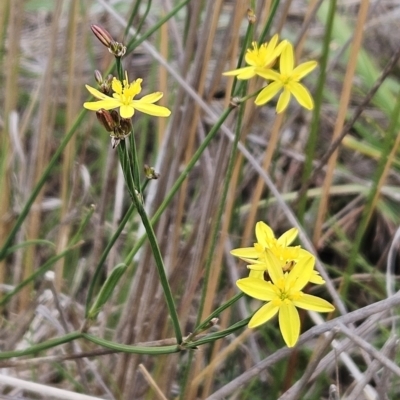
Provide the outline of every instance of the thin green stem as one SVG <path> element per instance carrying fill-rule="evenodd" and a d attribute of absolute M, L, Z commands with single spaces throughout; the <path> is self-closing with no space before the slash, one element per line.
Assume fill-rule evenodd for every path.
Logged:
<path fill-rule="evenodd" d="M 266 37 L 269 33 L 271 27 L 280 2 L 280 0 L 275 0 L 273 4 L 272 5 L 268 19 L 260 35 L 258 44 L 262 44 L 264 42 Z"/>
<path fill-rule="evenodd" d="M 210 277 L 210 271 L 213 261 L 215 248 L 217 244 L 221 221 L 225 208 L 226 200 L 233 171 L 236 160 L 238 142 L 239 142 L 244 111 L 244 106 L 242 105 L 239 110 L 234 139 L 226 173 L 225 175 L 221 199 L 219 203 L 212 234 L 211 237 L 211 244 L 207 255 L 205 267 L 205 272 L 203 280 L 202 291 L 197 317 L 197 324 L 200 323 L 207 294 L 209 275 Z"/>
<path fill-rule="evenodd" d="M 141 218 L 147 234 L 155 261 L 157 270 L 167 304 L 169 312 L 174 328 L 177 343 L 182 343 L 182 335 L 177 312 L 171 289 L 167 277 L 164 264 L 159 246 L 150 220 L 143 206 L 141 199 L 135 191 L 133 194 L 133 200 L 137 210 Z"/>
<path fill-rule="evenodd" d="M 170 345 L 153 347 L 147 346 L 134 346 L 121 344 L 103 339 L 97 337 L 86 333 L 82 333 L 82 337 L 89 341 L 105 348 L 111 349 L 117 351 L 125 353 L 141 354 L 150 355 L 159 355 L 176 353 L 182 350 L 179 345 Z"/>
<path fill-rule="evenodd" d="M 25 349 L 13 351 L 0 352 L 0 359 L 7 359 L 15 357 L 19 357 L 29 355 L 36 354 L 40 352 L 72 341 L 81 338 L 83 335 L 79 332 L 73 332 L 63 336 L 49 340 L 39 344 L 30 346 L 30 347 Z"/>
<path fill-rule="evenodd" d="M 87 317 L 88 312 L 91 306 L 95 284 L 96 284 L 101 273 L 102 268 L 109 253 L 120 235 L 126 224 L 132 215 L 135 210 L 135 206 L 133 202 L 124 216 L 117 229 L 112 236 L 103 252 L 97 265 L 93 276 L 90 282 L 87 295 L 85 309 L 85 317 Z"/>
<path fill-rule="evenodd" d="M 211 141 L 215 136 L 223 123 L 226 119 L 232 110 L 232 108 L 230 107 L 224 111 L 219 119 L 210 131 L 203 142 L 199 147 L 181 174 L 177 179 L 174 184 L 154 215 L 151 219 L 151 224 L 153 225 L 157 222 L 160 217 L 172 200 L 174 196 L 180 188 L 182 184 L 200 157 Z M 136 243 L 136 244 L 131 251 L 125 258 L 125 262 L 127 265 L 130 263 L 134 256 L 144 243 L 146 237 L 144 234 Z"/>
<path fill-rule="evenodd" d="M 26 279 L 15 286 L 13 290 L 6 294 L 0 301 L 0 306 L 4 305 L 17 293 L 24 287 L 28 284 L 33 281 L 38 277 L 42 275 L 52 267 L 54 263 L 55 263 L 60 259 L 66 256 L 68 252 L 69 252 L 77 246 L 73 246 L 68 248 L 62 252 L 54 256 L 49 259 L 39 268 L 32 274 Z"/>
<path fill-rule="evenodd" d="M 385 170 L 386 164 L 388 161 L 388 157 L 394 146 L 398 132 L 397 132 L 400 113 L 400 91 L 397 95 L 397 99 L 392 111 L 390 122 L 390 125 L 385 135 L 380 157 L 379 161 L 372 179 L 372 183 L 369 192 L 358 227 L 355 238 L 352 244 L 348 264 L 344 275 L 344 279 L 341 293 L 342 293 L 343 298 L 347 298 L 347 292 L 351 278 L 354 274 L 355 268 L 359 254 L 361 245 L 369 224 L 376 195 L 380 181 Z"/>
<path fill-rule="evenodd" d="M 54 154 L 39 180 L 33 189 L 31 194 L 28 200 L 23 208 L 20 213 L 15 224 L 4 243 L 0 251 L 0 261 L 4 259 L 7 253 L 7 251 L 15 237 L 20 227 L 29 213 L 29 211 L 33 204 L 40 191 L 43 187 L 52 171 L 53 171 L 60 156 L 67 145 L 75 133 L 77 128 L 81 123 L 85 114 L 86 114 L 86 110 L 82 109 L 69 131 L 66 135 L 57 149 Z"/>
<path fill-rule="evenodd" d="M 171 18 L 174 17 L 177 12 L 192 0 L 184 0 L 171 10 L 171 11 L 158 21 L 158 23 L 156 24 L 143 35 L 138 39 L 134 38 L 128 43 L 127 48 L 127 53 L 130 53 L 132 51 L 155 32 L 166 22 Z"/>
<path fill-rule="evenodd" d="M 323 43 L 322 54 L 320 64 L 320 73 L 317 84 L 317 88 L 315 96 L 315 105 L 312 118 L 311 127 L 305 153 L 307 156 L 304 163 L 302 178 L 303 185 L 308 181 L 312 171 L 315 151 L 320 130 L 320 124 L 321 107 L 323 103 L 323 94 L 325 86 L 326 76 L 326 71 L 330 50 L 331 40 L 336 10 L 336 0 L 330 1 L 330 8 L 327 17 L 326 26 Z M 298 205 L 298 218 L 301 223 L 303 220 L 308 197 L 306 191 L 299 200 Z"/>

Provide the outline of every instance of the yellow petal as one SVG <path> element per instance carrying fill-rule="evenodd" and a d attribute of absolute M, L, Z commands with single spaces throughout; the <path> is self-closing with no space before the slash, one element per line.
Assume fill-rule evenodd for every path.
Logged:
<path fill-rule="evenodd" d="M 279 324 L 282 335 L 285 342 L 288 347 L 293 347 L 297 342 L 300 332 L 300 320 L 298 312 L 294 305 L 289 301 L 283 301 L 279 309 Z"/>
<path fill-rule="evenodd" d="M 253 258 L 257 258 L 259 257 L 259 253 L 256 251 L 254 247 L 248 247 L 246 248 L 239 248 L 231 250 L 230 254 L 231 253 L 234 256 L 238 257 Z"/>
<path fill-rule="evenodd" d="M 112 99 L 112 98 L 108 96 L 96 89 L 88 85 L 85 85 L 85 86 L 90 93 L 96 98 L 101 100 Z"/>
<path fill-rule="evenodd" d="M 163 97 L 163 93 L 161 92 L 156 92 L 149 94 L 142 97 L 139 101 L 145 103 L 154 103 L 161 99 Z"/>
<path fill-rule="evenodd" d="M 276 107 L 276 111 L 278 114 L 284 111 L 287 107 L 289 103 L 290 99 L 290 92 L 285 86 L 283 90 L 283 91 L 279 97 L 278 102 Z"/>
<path fill-rule="evenodd" d="M 289 76 L 291 75 L 293 70 L 294 64 L 294 60 L 293 47 L 292 45 L 289 41 L 286 46 L 283 48 L 280 59 L 280 71 L 282 75 Z"/>
<path fill-rule="evenodd" d="M 259 279 L 264 279 L 264 271 L 262 271 L 250 270 L 249 275 L 249 277 Z"/>
<path fill-rule="evenodd" d="M 251 297 L 261 300 L 266 301 L 270 301 L 277 297 L 276 293 L 273 288 L 272 284 L 263 280 L 251 277 L 240 279 L 235 283 L 240 290 Z"/>
<path fill-rule="evenodd" d="M 125 119 L 131 118 L 134 114 L 134 107 L 133 107 L 130 105 L 121 105 L 120 108 L 120 114 L 122 118 L 127 118 Z"/>
<path fill-rule="evenodd" d="M 262 105 L 266 103 L 270 100 L 281 90 L 282 86 L 283 86 L 281 82 L 277 81 L 271 83 L 260 92 L 255 100 L 255 104 L 258 106 Z"/>
<path fill-rule="evenodd" d="M 256 223 L 255 232 L 258 243 L 264 247 L 269 247 L 271 240 L 273 241 L 275 238 L 275 236 L 272 229 L 265 223 L 261 221 L 260 221 Z"/>
<path fill-rule="evenodd" d="M 289 89 L 300 105 L 309 110 L 313 109 L 314 107 L 314 103 L 312 98 L 308 90 L 301 84 L 297 82 L 290 82 L 288 86 Z"/>
<path fill-rule="evenodd" d="M 248 326 L 250 327 L 248 328 L 254 328 L 263 324 L 272 318 L 276 315 L 279 309 L 279 307 L 270 302 L 261 307 L 253 316 L 249 322 Z"/>
<path fill-rule="evenodd" d="M 299 65 L 293 70 L 292 75 L 292 79 L 297 80 L 297 81 L 301 79 L 305 76 L 307 75 L 317 67 L 318 63 L 315 61 L 309 61 Z"/>
<path fill-rule="evenodd" d="M 120 106 L 119 102 L 111 98 L 108 98 L 110 99 L 91 102 L 86 102 L 83 104 L 84 108 L 89 109 L 87 110 L 97 111 L 101 109 L 109 110 Z"/>
<path fill-rule="evenodd" d="M 165 107 L 152 104 L 142 103 L 141 100 L 136 100 L 138 101 L 133 100 L 132 102 L 132 106 L 139 111 L 150 115 L 161 117 L 167 117 L 172 113 L 169 109 Z"/>
<path fill-rule="evenodd" d="M 275 71 L 271 69 L 269 69 L 255 68 L 255 73 L 261 77 L 265 79 L 270 80 L 276 81 L 280 80 L 280 74 Z"/>
<path fill-rule="evenodd" d="M 311 295 L 302 293 L 304 294 L 298 299 L 293 300 L 293 304 L 297 307 L 308 310 L 319 312 L 331 312 L 335 310 L 335 308 L 332 304 L 325 300 L 316 296 Z"/>
<path fill-rule="evenodd" d="M 289 246 L 296 238 L 298 234 L 298 232 L 297 228 L 291 228 L 280 236 L 277 240 L 278 244 L 285 247 Z"/>
<path fill-rule="evenodd" d="M 114 77 L 112 81 L 112 90 L 117 93 L 120 94 L 122 93 L 123 86 L 122 85 L 121 81 L 120 81 Z"/>
<path fill-rule="evenodd" d="M 304 288 L 305 285 L 310 281 L 312 273 L 314 268 L 315 262 L 315 257 L 311 255 L 307 256 L 301 258 L 296 264 L 290 272 L 287 278 L 287 287 L 295 291 L 299 291 Z"/>
<path fill-rule="evenodd" d="M 274 284 L 278 284 L 283 277 L 284 277 L 284 274 L 280 263 L 273 253 L 270 249 L 266 249 L 266 262 L 268 266 L 268 272 L 270 276 L 272 281 Z"/>
<path fill-rule="evenodd" d="M 223 73 L 224 76 L 236 76 L 238 79 L 245 80 L 249 79 L 255 76 L 255 71 L 254 67 L 250 67 L 252 66 L 248 67 L 245 67 L 229 71 Z"/>
<path fill-rule="evenodd" d="M 313 283 L 318 285 L 326 283 L 325 282 L 325 281 L 319 274 L 316 270 L 314 270 L 310 278 L 310 283 Z"/>

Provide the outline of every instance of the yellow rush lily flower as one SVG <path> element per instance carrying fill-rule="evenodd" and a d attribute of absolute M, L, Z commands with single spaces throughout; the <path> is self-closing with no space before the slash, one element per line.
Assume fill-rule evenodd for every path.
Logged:
<path fill-rule="evenodd" d="M 290 272 L 284 272 L 279 261 L 274 255 L 270 249 L 266 249 L 266 258 L 269 265 L 269 275 L 272 281 L 265 281 L 261 279 L 251 277 L 240 279 L 236 282 L 239 289 L 251 297 L 267 302 L 252 317 L 248 325 L 249 328 L 254 328 L 263 324 L 279 313 L 279 325 L 284 341 L 288 347 L 293 347 L 297 342 L 300 332 L 300 321 L 299 314 L 296 307 L 319 312 L 331 312 L 335 310 L 334 306 L 325 300 L 313 295 L 306 294 L 301 291 L 310 280 L 314 266 L 314 259 L 312 256 L 304 257 L 294 266 Z"/>
<path fill-rule="evenodd" d="M 302 106 L 309 110 L 313 109 L 314 103 L 308 89 L 298 82 L 318 66 L 316 61 L 311 61 L 303 63 L 294 68 L 294 61 L 293 46 L 288 42 L 282 51 L 280 58 L 280 72 L 269 70 L 259 71 L 258 75 L 265 79 L 273 81 L 260 92 L 256 98 L 255 104 L 259 106 L 265 104 L 281 91 L 276 108 L 277 114 L 282 112 L 287 108 L 292 94 L 300 104 Z"/>
<path fill-rule="evenodd" d="M 291 228 L 276 239 L 273 231 L 268 225 L 261 221 L 256 224 L 255 232 L 257 241 L 252 247 L 232 249 L 231 254 L 249 263 L 248 267 L 251 271 L 250 276 L 263 278 L 263 272 L 269 270 L 269 265 L 266 259 L 266 249 L 269 249 L 279 261 L 282 269 L 285 272 L 291 270 L 295 264 L 299 262 L 304 257 L 313 257 L 312 254 L 298 246 L 289 246 L 296 238 L 299 231 L 295 228 Z M 313 271 L 310 280 L 311 283 L 318 284 L 326 283 L 315 269 Z M 256 274 L 256 271 L 261 273 Z"/>
<path fill-rule="evenodd" d="M 100 101 L 90 102 L 85 102 L 83 107 L 89 110 L 96 111 L 103 109 L 107 110 L 114 109 L 119 107 L 121 117 L 127 119 L 131 118 L 134 114 L 135 110 L 151 115 L 161 117 L 167 117 L 172 113 L 169 109 L 165 107 L 153 104 L 163 97 L 163 92 L 157 92 L 146 95 L 139 99 L 134 101 L 134 97 L 142 91 L 141 87 L 142 79 L 137 79 L 131 83 L 129 83 L 127 72 L 125 74 L 125 78 L 122 82 L 114 77 L 112 83 L 113 97 L 108 96 L 94 88 L 88 85 L 86 85 L 87 90 L 96 98 Z"/>
<path fill-rule="evenodd" d="M 284 48 L 288 42 L 285 40 L 278 44 L 278 36 L 276 33 L 268 43 L 261 44 L 260 46 L 255 42 L 252 43 L 253 49 L 248 49 L 245 57 L 245 61 L 249 66 L 229 71 L 222 73 L 226 76 L 236 76 L 237 79 L 244 80 L 250 79 L 257 75 L 261 75 L 262 72 L 272 67 Z"/>

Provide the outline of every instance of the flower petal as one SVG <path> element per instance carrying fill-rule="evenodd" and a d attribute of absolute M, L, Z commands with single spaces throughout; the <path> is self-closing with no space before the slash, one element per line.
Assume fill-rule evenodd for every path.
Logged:
<path fill-rule="evenodd" d="M 305 256 L 300 259 L 293 268 L 288 275 L 286 284 L 288 288 L 290 288 L 294 291 L 299 291 L 304 288 L 304 287 L 310 280 L 313 270 L 315 262 L 315 257 L 311 255 L 309 256 Z"/>
<path fill-rule="evenodd" d="M 261 68 L 257 67 L 259 68 L 255 68 L 255 74 L 256 74 L 263 78 L 268 80 L 279 81 L 280 79 L 280 74 L 277 72 L 271 69 L 265 69 Z"/>
<path fill-rule="evenodd" d="M 245 67 L 229 71 L 223 73 L 224 76 L 235 76 L 238 78 L 236 79 L 246 80 L 251 78 L 255 76 L 255 68 L 251 66 L 249 67 Z"/>
<path fill-rule="evenodd" d="M 161 106 L 160 106 L 154 104 L 142 103 L 141 100 L 136 100 L 138 101 L 133 100 L 132 102 L 132 106 L 139 111 L 150 115 L 162 117 L 168 117 L 171 113 L 171 112 L 168 108 Z"/>
<path fill-rule="evenodd" d="M 313 283 L 318 285 L 320 284 L 324 284 L 325 282 L 325 281 L 319 274 L 316 270 L 313 270 L 313 272 L 310 278 L 310 281 L 308 282 Z"/>
<path fill-rule="evenodd" d="M 139 100 L 138 101 L 145 103 L 154 103 L 163 97 L 163 92 L 155 92 L 144 96 Z"/>
<path fill-rule="evenodd" d="M 268 272 L 271 278 L 272 282 L 276 285 L 280 282 L 284 275 L 281 264 L 270 249 L 266 249 L 266 260 L 268 267 Z"/>
<path fill-rule="evenodd" d="M 123 89 L 122 82 L 117 79 L 114 77 L 112 81 L 112 90 L 115 92 L 119 94 L 121 94 Z"/>
<path fill-rule="evenodd" d="M 307 75 L 317 67 L 318 63 L 315 61 L 309 61 L 299 65 L 294 69 L 292 73 L 292 77 L 293 79 L 298 81 Z"/>
<path fill-rule="evenodd" d="M 282 86 L 283 86 L 281 82 L 277 81 L 271 83 L 260 92 L 255 100 L 255 104 L 259 106 L 262 105 L 266 103 L 270 100 L 281 90 Z"/>
<path fill-rule="evenodd" d="M 273 230 L 265 223 L 261 221 L 260 221 L 256 223 L 255 232 L 258 244 L 261 244 L 265 249 L 265 247 L 269 247 L 271 240 L 274 241 L 275 237 Z"/>
<path fill-rule="evenodd" d="M 264 271 L 250 270 L 249 275 L 249 277 L 253 278 L 260 279 L 264 280 Z"/>
<path fill-rule="evenodd" d="M 108 96 L 96 89 L 88 85 L 85 85 L 86 89 L 96 98 L 101 100 L 112 99 L 112 98 Z"/>
<path fill-rule="evenodd" d="M 335 308 L 332 304 L 325 300 L 316 296 L 311 295 L 302 293 L 304 294 L 300 298 L 293 300 L 293 304 L 297 307 L 308 310 L 319 312 L 331 312 L 335 310 Z"/>
<path fill-rule="evenodd" d="M 288 84 L 288 88 L 300 104 L 300 105 L 309 110 L 312 110 L 314 107 L 314 103 L 312 98 L 307 88 L 301 84 L 293 81 Z"/>
<path fill-rule="evenodd" d="M 248 327 L 250 328 L 254 328 L 263 324 L 272 318 L 276 315 L 279 309 L 279 306 L 274 305 L 273 302 L 270 302 L 261 307 L 253 316 L 249 322 Z"/>
<path fill-rule="evenodd" d="M 298 229 L 296 228 L 291 228 L 280 236 L 277 240 L 278 244 L 285 247 L 289 246 L 296 238 L 298 234 Z"/>
<path fill-rule="evenodd" d="M 258 258 L 259 256 L 259 254 L 254 247 L 249 247 L 245 248 L 239 248 L 231 250 L 232 251 L 230 253 L 234 256 L 238 257 L 253 258 Z"/>
<path fill-rule="evenodd" d="M 289 90 L 285 87 L 282 93 L 279 97 L 276 109 L 277 114 L 278 114 L 284 111 L 287 107 L 289 103 L 291 95 Z"/>
<path fill-rule="evenodd" d="M 298 312 L 294 305 L 289 301 L 283 301 L 279 309 L 279 324 L 282 335 L 285 342 L 288 347 L 293 347 L 297 342 L 300 332 L 300 320 Z"/>
<path fill-rule="evenodd" d="M 126 105 L 122 104 L 120 107 L 120 114 L 122 118 L 127 118 L 125 119 L 131 118 L 134 114 L 134 107 L 131 105 Z"/>
<path fill-rule="evenodd" d="M 89 109 L 87 110 L 97 111 L 101 109 L 109 110 L 115 108 L 119 107 L 121 104 L 117 101 L 111 98 L 106 99 L 108 100 L 103 100 L 92 102 L 86 102 L 83 104 L 84 108 Z"/>
<path fill-rule="evenodd" d="M 280 59 L 280 71 L 282 75 L 289 76 L 292 74 L 294 65 L 294 58 L 293 47 L 292 45 L 289 41 L 286 46 L 283 48 Z"/>
<path fill-rule="evenodd" d="M 236 284 L 240 290 L 251 297 L 261 300 L 266 301 L 270 301 L 277 297 L 276 293 L 273 289 L 273 285 L 269 282 L 259 279 L 251 277 L 239 279 Z"/>

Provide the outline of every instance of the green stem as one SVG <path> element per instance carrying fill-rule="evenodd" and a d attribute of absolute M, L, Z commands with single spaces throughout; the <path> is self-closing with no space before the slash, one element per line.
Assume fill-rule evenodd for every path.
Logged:
<path fill-rule="evenodd" d="M 159 355 L 176 353 L 182 350 L 178 345 L 160 346 L 155 347 L 137 346 L 125 345 L 99 338 L 89 334 L 83 333 L 82 337 L 91 342 L 103 347 L 114 350 L 119 352 L 139 354 L 152 355 Z"/>
<path fill-rule="evenodd" d="M 86 114 L 86 110 L 83 109 L 80 113 L 72 126 L 67 134 L 64 138 L 51 159 L 47 167 L 32 191 L 32 192 L 27 202 L 21 211 L 14 226 L 11 231 L 9 235 L 5 241 L 0 251 L 0 261 L 4 259 L 7 253 L 7 251 L 15 237 L 20 227 L 24 221 L 28 214 L 30 209 L 39 193 L 42 188 L 46 182 L 50 174 L 54 169 L 57 162 L 61 154 L 73 136 L 77 128 L 82 121 L 85 114 Z"/>
<path fill-rule="evenodd" d="M 59 254 L 48 259 L 45 263 L 26 279 L 15 286 L 13 290 L 6 294 L 0 301 L 0 306 L 4 305 L 17 293 L 25 286 L 36 279 L 38 277 L 42 275 L 53 266 L 54 263 L 60 259 L 66 256 L 66 254 L 75 248 L 77 246 L 73 246 L 68 248 Z"/>
<path fill-rule="evenodd" d="M 235 135 L 229 160 L 226 174 L 225 175 L 223 188 L 220 202 L 219 203 L 212 234 L 211 237 L 211 244 L 207 256 L 205 268 L 204 280 L 202 286 L 202 291 L 200 303 L 197 316 L 197 324 L 200 323 L 207 294 L 209 276 L 214 257 L 214 253 L 217 243 L 220 230 L 220 225 L 225 208 L 228 191 L 236 160 L 238 142 L 240 137 L 242 121 L 244 112 L 244 108 L 242 105 L 239 109 L 238 118 L 236 126 Z"/>
<path fill-rule="evenodd" d="M 150 36 L 155 32 L 166 22 L 171 18 L 182 8 L 192 0 L 184 0 L 179 4 L 171 10 L 171 11 L 158 21 L 159 22 L 150 29 L 142 36 L 138 39 L 134 38 L 128 43 L 127 48 L 127 53 L 129 53 L 135 49 L 137 47 Z"/>
<path fill-rule="evenodd" d="M 15 357 L 19 357 L 29 355 L 36 354 L 44 350 L 58 346 L 72 341 L 81 338 L 82 334 L 79 332 L 72 332 L 61 337 L 48 340 L 48 341 L 35 345 L 33 345 L 28 348 L 21 350 L 2 352 L 0 352 L 0 359 L 7 359 Z"/>
<path fill-rule="evenodd" d="M 137 210 L 141 218 L 147 234 L 155 261 L 157 270 L 167 304 L 174 328 L 176 338 L 179 345 L 182 341 L 182 335 L 177 312 L 171 290 L 167 277 L 164 264 L 155 234 L 150 220 L 144 208 L 141 200 L 135 191 L 133 194 L 133 200 Z"/>
<path fill-rule="evenodd" d="M 90 309 L 95 285 L 100 275 L 102 268 L 107 257 L 113 246 L 117 240 L 125 226 L 135 210 L 135 205 L 132 203 L 128 210 L 124 216 L 117 229 L 114 233 L 107 245 L 101 256 L 100 260 L 97 265 L 93 276 L 90 282 L 86 300 L 85 311 L 85 316 L 87 319 L 88 310 Z"/>
<path fill-rule="evenodd" d="M 320 73 L 317 84 L 317 88 L 315 96 L 315 105 L 313 113 L 310 132 L 305 152 L 307 156 L 304 163 L 302 178 L 302 183 L 305 184 L 308 180 L 311 174 L 318 137 L 320 129 L 320 125 L 321 107 L 323 103 L 323 94 L 325 86 L 326 76 L 326 71 L 330 50 L 331 40 L 336 9 L 336 0 L 330 1 L 330 7 L 326 22 L 326 26 L 323 43 L 322 55 L 320 63 Z M 308 197 L 306 191 L 299 200 L 298 207 L 298 219 L 302 224 L 305 211 Z"/>
<path fill-rule="evenodd" d="M 341 294 L 343 298 L 347 298 L 347 292 L 351 278 L 354 273 L 360 248 L 369 223 L 376 196 L 380 182 L 388 161 L 388 157 L 394 146 L 398 132 L 398 124 L 400 113 L 400 91 L 397 95 L 397 100 L 392 111 L 390 125 L 385 135 L 380 158 L 372 179 L 372 183 L 369 192 L 358 227 L 355 238 L 352 244 L 348 264 L 344 275 L 344 279 Z"/>
<path fill-rule="evenodd" d="M 203 142 L 199 147 L 186 167 L 181 174 L 177 179 L 162 203 L 151 219 L 151 224 L 154 225 L 158 220 L 169 204 L 172 200 L 174 196 L 180 188 L 182 184 L 200 157 L 211 141 L 217 133 L 221 126 L 232 110 L 231 106 L 224 111 L 219 119 L 213 127 Z M 130 263 L 134 256 L 141 247 L 145 241 L 146 235 L 143 235 L 136 243 L 136 244 L 131 251 L 127 256 L 124 261 L 127 265 Z"/>
<path fill-rule="evenodd" d="M 280 0 L 275 0 L 273 4 L 272 5 L 268 19 L 260 35 L 258 43 L 260 44 L 264 42 L 266 37 L 268 34 L 273 22 L 276 12 L 280 2 Z"/>

